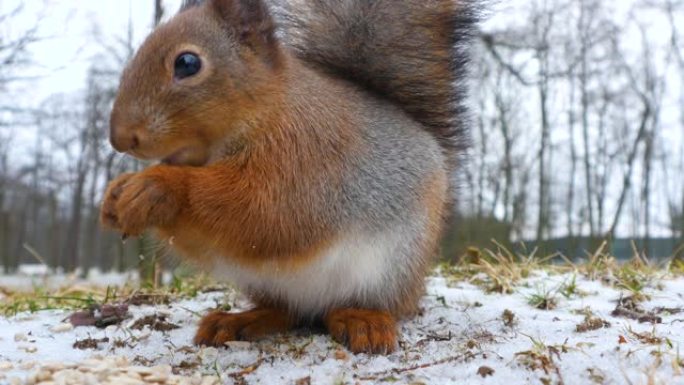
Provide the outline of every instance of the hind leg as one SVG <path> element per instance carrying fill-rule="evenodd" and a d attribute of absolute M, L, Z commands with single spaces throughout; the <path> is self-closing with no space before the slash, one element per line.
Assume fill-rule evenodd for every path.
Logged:
<path fill-rule="evenodd" d="M 362 353 L 385 354 L 392 352 L 396 347 L 397 342 L 396 321 L 389 312 L 380 310 L 360 309 L 347 308 L 345 309 L 337 309 L 329 312 L 324 318 L 324 322 L 327 329 L 333 338 L 337 341 L 344 344 L 354 353 Z"/>
<path fill-rule="evenodd" d="M 200 322 L 198 330 L 194 340 L 194 344 L 201 345 L 221 347 L 228 341 L 252 341 L 264 338 L 270 335 L 286 332 L 294 327 L 294 323 L 285 311 L 271 308 L 257 308 L 252 310 L 239 313 L 213 312 L 204 317 Z"/>

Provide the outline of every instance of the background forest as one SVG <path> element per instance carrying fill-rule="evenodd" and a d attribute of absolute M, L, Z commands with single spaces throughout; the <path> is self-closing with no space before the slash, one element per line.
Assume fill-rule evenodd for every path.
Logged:
<path fill-rule="evenodd" d="M 493 3 L 476 35 L 472 69 L 472 145 L 459 179 L 458 214 L 446 237 L 443 255 L 456 260 L 469 245 L 492 246 L 490 238 L 528 251 L 538 246 L 543 254 L 560 251 L 571 257 L 579 257 L 605 239 L 618 257 L 630 257 L 633 245 L 652 257 L 665 257 L 680 253 L 684 232 L 684 33 L 684 0 L 638 0 L 614 2 L 598 0 L 528 0 Z M 73 1 L 4 1 L 0 1 L 0 236 L 0 265 L 9 273 L 23 263 L 40 262 L 67 270 L 96 268 L 124 270 L 166 256 L 164 248 L 148 237 L 122 243 L 116 234 L 101 231 L 97 221 L 100 198 L 108 181 L 122 172 L 146 166 L 113 152 L 108 143 L 109 113 L 121 71 L 149 30 L 176 12 L 180 1 L 103 1 L 88 5 Z M 70 53 L 64 63 L 52 63 L 66 50 Z"/>

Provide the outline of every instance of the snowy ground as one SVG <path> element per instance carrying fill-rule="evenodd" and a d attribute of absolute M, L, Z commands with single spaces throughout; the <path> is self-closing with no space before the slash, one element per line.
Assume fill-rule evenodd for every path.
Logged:
<path fill-rule="evenodd" d="M 130 318 L 118 325 L 105 328 L 64 326 L 63 322 L 73 311 L 57 310 L 18 314 L 8 318 L 0 317 L 0 384 L 16 384 L 39 378 L 40 368 L 52 370 L 66 364 L 97 366 L 98 361 L 83 361 L 94 357 L 112 361 L 119 356 L 119 366 L 154 366 L 180 375 L 195 376 L 195 383 L 199 383 L 198 374 L 220 377 L 221 382 L 229 384 L 432 384 L 567 384 L 684 384 L 684 337 L 684 313 L 678 313 L 684 305 L 684 278 L 664 279 L 654 288 L 644 291 L 650 298 L 638 305 L 651 315 L 642 321 L 663 321 L 655 324 L 611 315 L 620 297 L 629 295 L 599 282 L 577 277 L 577 289 L 566 297 L 557 293 L 572 282 L 572 275 L 551 275 L 541 272 L 518 284 L 514 294 L 486 294 L 479 287 L 440 276 L 430 278 L 421 316 L 402 323 L 400 349 L 389 356 L 352 355 L 326 336 L 315 331 L 302 330 L 256 343 L 232 343 L 224 349 L 196 348 L 190 344 L 200 314 L 227 302 L 237 311 L 249 305 L 235 292 L 210 292 L 166 305 L 129 306 Z M 152 315 L 161 317 L 179 328 L 162 331 L 134 328 L 136 321 Z M 531 297 L 553 291 L 558 306 L 551 310 L 540 310 L 529 304 Z M 73 346 L 78 341 L 91 347 L 83 350 Z M 0 287 L 12 281 L 0 276 Z M 594 314 L 588 324 L 581 325 L 589 313 Z M 578 328 L 597 329 L 578 332 Z"/>

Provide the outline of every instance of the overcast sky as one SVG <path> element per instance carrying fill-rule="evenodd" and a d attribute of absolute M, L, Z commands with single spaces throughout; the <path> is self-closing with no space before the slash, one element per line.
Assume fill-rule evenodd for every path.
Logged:
<path fill-rule="evenodd" d="M 0 15 L 24 3 L 24 9 L 18 18 L 12 21 L 11 25 L 0 27 L 14 34 L 21 33 L 22 29 L 28 28 L 38 22 L 39 26 L 39 36 L 44 37 L 43 41 L 32 46 L 31 53 L 36 65 L 26 69 L 26 73 L 39 77 L 38 81 L 15 85 L 31 92 L 18 93 L 26 97 L 26 102 L 32 103 L 56 92 L 70 93 L 83 89 L 88 66 L 93 57 L 103 51 L 102 43 L 110 44 L 118 37 L 125 38 L 130 18 L 132 22 L 135 43 L 140 43 L 149 32 L 153 21 L 153 0 L 98 0 L 94 1 L 60 0 L 0 0 Z M 180 0 L 166 0 L 167 17 L 172 15 L 179 8 Z"/>

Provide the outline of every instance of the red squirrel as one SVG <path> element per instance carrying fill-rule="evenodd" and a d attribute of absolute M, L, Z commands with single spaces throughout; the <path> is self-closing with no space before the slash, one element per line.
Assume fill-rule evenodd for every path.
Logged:
<path fill-rule="evenodd" d="M 113 179 L 106 192 L 100 216 L 103 225 L 134 237 L 151 228 L 163 240 L 173 239 L 172 247 L 187 260 L 238 286 L 253 302 L 254 309 L 238 313 L 214 312 L 201 319 L 194 343 L 221 347 L 229 340 L 254 340 L 321 320 L 331 336 L 355 353 L 388 353 L 397 348 L 397 321 L 415 315 L 424 289 L 424 279 L 438 246 L 453 193 L 453 176 L 468 137 L 464 99 L 468 44 L 476 18 L 476 0 L 269 0 L 208 0 L 186 5 L 175 17 L 152 32 L 124 71 L 111 116 L 111 143 L 115 149 L 140 159 L 160 161 L 158 165 Z"/>

